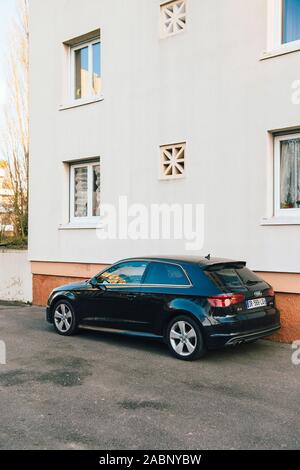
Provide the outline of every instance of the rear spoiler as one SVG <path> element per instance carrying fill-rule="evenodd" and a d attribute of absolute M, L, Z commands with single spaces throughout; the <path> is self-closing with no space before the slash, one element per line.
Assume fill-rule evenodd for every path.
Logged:
<path fill-rule="evenodd" d="M 206 271 L 212 272 L 215 271 L 222 269 L 230 268 L 235 269 L 241 269 L 245 267 L 247 263 L 243 261 L 238 261 L 240 262 L 223 262 L 212 264 L 209 265 L 204 267 L 203 270 Z"/>

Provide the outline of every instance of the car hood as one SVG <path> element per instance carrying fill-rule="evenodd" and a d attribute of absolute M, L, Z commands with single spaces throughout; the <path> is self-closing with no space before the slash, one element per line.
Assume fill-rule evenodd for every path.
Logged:
<path fill-rule="evenodd" d="M 87 287 L 89 280 L 85 280 L 85 281 L 76 282 L 69 284 L 57 287 L 58 288 L 55 288 L 53 292 L 70 291 L 76 290 L 80 290 Z"/>

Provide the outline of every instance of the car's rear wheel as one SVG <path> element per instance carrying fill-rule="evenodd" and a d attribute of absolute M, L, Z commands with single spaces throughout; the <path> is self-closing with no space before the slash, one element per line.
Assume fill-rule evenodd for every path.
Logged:
<path fill-rule="evenodd" d="M 77 333 L 78 329 L 78 323 L 74 309 L 70 302 L 65 300 L 61 300 L 55 305 L 54 310 L 53 318 L 54 322 L 54 326 L 58 334 L 65 336 L 71 336 Z"/>
<path fill-rule="evenodd" d="M 166 337 L 168 346 L 173 356 L 181 360 L 188 361 L 196 360 L 205 355 L 206 349 L 202 333 L 198 324 L 192 319 L 187 316 L 181 316 L 172 320 L 167 329 L 167 337 Z"/>

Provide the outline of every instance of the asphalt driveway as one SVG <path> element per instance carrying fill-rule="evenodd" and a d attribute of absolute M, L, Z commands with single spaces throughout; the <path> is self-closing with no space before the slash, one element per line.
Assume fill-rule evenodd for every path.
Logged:
<path fill-rule="evenodd" d="M 155 341 L 106 333 L 85 331 L 75 338 L 60 338 L 45 321 L 43 309 L 31 307 L 0 306 L 0 339 L 7 343 L 7 366 L 0 366 L 0 404 L 1 410 L 0 449 L 178 449 L 300 449 L 300 366 L 294 366 L 291 361 L 292 347 L 264 341 L 230 350 L 210 353 L 205 359 L 194 363 L 184 363 L 171 358 L 165 346 Z"/>

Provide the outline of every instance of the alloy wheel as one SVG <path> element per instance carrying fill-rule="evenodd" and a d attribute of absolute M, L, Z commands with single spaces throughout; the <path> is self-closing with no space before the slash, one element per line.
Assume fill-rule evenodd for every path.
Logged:
<path fill-rule="evenodd" d="M 54 318 L 55 324 L 58 330 L 62 333 L 67 333 L 70 329 L 72 325 L 72 320 L 73 318 L 72 313 L 70 309 L 67 305 L 62 303 L 58 305 L 56 309 L 54 314 Z"/>
<path fill-rule="evenodd" d="M 188 322 L 184 321 L 177 321 L 172 327 L 170 331 L 170 342 L 172 347 L 177 354 L 183 357 L 187 357 L 193 354 L 197 346 L 197 335 L 195 329 Z"/>

